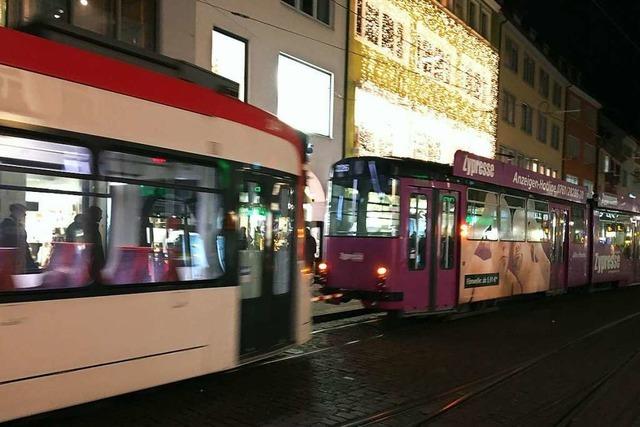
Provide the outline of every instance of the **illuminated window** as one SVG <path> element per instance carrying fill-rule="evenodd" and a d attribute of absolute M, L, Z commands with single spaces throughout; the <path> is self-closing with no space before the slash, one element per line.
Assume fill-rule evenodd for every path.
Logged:
<path fill-rule="evenodd" d="M 507 68 L 514 72 L 518 73 L 519 53 L 519 48 L 517 44 L 510 38 L 506 36 L 505 43 L 505 50 L 504 61 Z"/>
<path fill-rule="evenodd" d="M 214 29 L 212 33 L 212 71 L 239 84 L 239 91 L 238 98 L 243 101 L 246 100 L 246 72 L 247 42 L 243 39 L 219 29 Z"/>
<path fill-rule="evenodd" d="M 538 118 L 537 137 L 538 141 L 545 143 L 547 142 L 547 118 L 545 114 L 541 113 L 538 114 Z"/>
<path fill-rule="evenodd" d="M 532 134 L 533 111 L 531 107 L 523 102 L 522 106 L 522 116 L 521 129 L 528 134 Z"/>
<path fill-rule="evenodd" d="M 548 99 L 550 86 L 549 85 L 549 75 L 546 71 L 541 68 L 540 67 L 539 74 L 539 94 Z"/>
<path fill-rule="evenodd" d="M 583 180 L 583 184 L 587 189 L 587 194 L 590 198 L 593 193 L 594 184 L 592 181 L 585 179 Z"/>
<path fill-rule="evenodd" d="M 526 219 L 526 200 L 523 198 L 502 194 L 500 200 L 500 240 L 513 241 L 525 241 Z"/>
<path fill-rule="evenodd" d="M 535 61 L 526 53 L 524 57 L 524 62 L 523 79 L 526 83 L 533 87 L 535 86 Z"/>
<path fill-rule="evenodd" d="M 548 203 L 531 199 L 529 198 L 527 208 L 527 240 L 531 242 L 544 242 L 549 241 L 550 226 L 549 219 L 550 219 Z"/>
<path fill-rule="evenodd" d="M 569 182 L 569 183 L 577 185 L 579 184 L 579 178 L 573 175 L 567 174 L 565 176 L 565 181 Z"/>
<path fill-rule="evenodd" d="M 466 221 L 469 231 L 468 238 L 472 240 L 498 240 L 498 197 L 497 193 L 482 191 L 481 190 L 469 189 L 467 193 L 468 197 Z"/>
<path fill-rule="evenodd" d="M 328 25 L 331 25 L 331 0 L 281 0 L 285 3 L 299 10 L 305 14 L 318 20 Z"/>
<path fill-rule="evenodd" d="M 551 144 L 550 144 L 552 148 L 557 150 L 559 149 L 560 141 L 560 128 L 557 124 L 552 124 L 551 133 Z"/>
<path fill-rule="evenodd" d="M 332 120 L 333 80 L 333 74 L 285 55 L 279 55 L 278 72 L 278 117 L 286 122 L 302 131 L 331 137 Z"/>

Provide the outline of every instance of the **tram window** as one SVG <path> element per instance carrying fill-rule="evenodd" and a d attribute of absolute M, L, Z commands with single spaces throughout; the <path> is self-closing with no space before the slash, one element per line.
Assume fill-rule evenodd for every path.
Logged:
<path fill-rule="evenodd" d="M 216 175 L 216 168 L 177 161 L 163 156 L 152 157 L 112 151 L 104 151 L 99 158 L 99 170 L 102 175 L 109 177 L 174 184 L 178 184 L 211 189 L 217 188 Z"/>
<path fill-rule="evenodd" d="M 625 258 L 631 258 L 633 237 L 631 220 L 630 216 L 620 215 L 610 212 L 603 211 L 599 213 L 598 230 L 598 240 L 600 244 L 610 245 L 615 252 L 621 252 Z"/>
<path fill-rule="evenodd" d="M 287 293 L 290 289 L 291 275 L 291 269 L 293 238 L 293 228 L 295 213 L 293 202 L 293 192 L 290 186 L 282 183 L 275 183 L 271 192 L 271 198 L 270 207 L 272 218 L 273 249 L 274 263 L 273 294 L 278 295 Z"/>
<path fill-rule="evenodd" d="M 441 214 L 440 218 L 441 226 L 440 236 L 441 242 L 440 255 L 440 267 L 445 270 L 454 268 L 455 243 L 456 221 L 456 197 L 448 195 L 443 195 L 441 198 Z"/>
<path fill-rule="evenodd" d="M 502 194 L 500 200 L 500 240 L 511 241 L 525 241 L 526 223 L 526 200 L 523 198 Z"/>
<path fill-rule="evenodd" d="M 426 242 L 427 220 L 427 196 L 423 194 L 411 194 L 409 201 L 409 215 L 407 235 L 408 237 L 408 266 L 410 270 L 421 270 L 425 268 L 426 262 Z"/>
<path fill-rule="evenodd" d="M 527 212 L 527 241 L 534 242 L 548 242 L 550 239 L 550 220 L 549 207 L 547 202 L 539 201 L 531 199 L 528 199 Z"/>
<path fill-rule="evenodd" d="M 60 177 L 2 171 L 0 175 L 0 182 L 4 187 L 0 192 L 0 209 L 2 216 L 0 220 L 0 291 L 21 291 L 83 287 L 95 281 L 102 265 L 108 216 L 106 197 L 83 195 L 80 191 L 96 190 L 97 186 L 89 181 Z M 11 186 L 23 188 L 14 190 Z"/>
<path fill-rule="evenodd" d="M 350 179 L 334 179 L 330 185 L 329 226 L 329 235 L 338 236 L 396 237 L 398 235 L 400 220 L 400 199 L 397 179 L 388 179 L 376 175 L 372 178 L 365 177 Z"/>
<path fill-rule="evenodd" d="M 91 152 L 87 148 L 43 141 L 33 139 L 0 135 L 0 164 L 5 165 L 53 171 L 82 174 L 91 174 Z"/>
<path fill-rule="evenodd" d="M 586 230 L 585 209 L 582 207 L 573 206 L 571 209 L 570 230 L 572 242 L 576 244 L 584 244 L 586 240 Z"/>
<path fill-rule="evenodd" d="M 109 249 L 106 265 L 102 273 L 104 283 L 118 285 L 122 284 L 155 283 L 214 279 L 223 275 L 224 269 L 222 226 L 224 214 L 221 195 L 212 193 L 181 189 L 110 182 L 111 220 L 109 234 Z"/>
<path fill-rule="evenodd" d="M 469 227 L 469 231 L 468 238 L 472 240 L 498 240 L 498 196 L 496 193 L 473 189 L 469 189 L 468 192 L 467 212 L 466 221 Z"/>

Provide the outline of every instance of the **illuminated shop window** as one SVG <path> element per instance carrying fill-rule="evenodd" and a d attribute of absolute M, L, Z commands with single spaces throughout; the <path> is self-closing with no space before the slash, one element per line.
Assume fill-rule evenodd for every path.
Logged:
<path fill-rule="evenodd" d="M 247 42 L 243 39 L 219 29 L 212 30 L 212 71 L 221 76 L 229 79 L 239 84 L 239 91 L 238 98 L 244 101 L 246 98 L 246 70 Z"/>
<path fill-rule="evenodd" d="M 282 120 L 302 131 L 331 137 L 332 119 L 332 111 L 333 75 L 330 73 L 281 53 L 279 57 L 278 70 L 278 117 Z"/>

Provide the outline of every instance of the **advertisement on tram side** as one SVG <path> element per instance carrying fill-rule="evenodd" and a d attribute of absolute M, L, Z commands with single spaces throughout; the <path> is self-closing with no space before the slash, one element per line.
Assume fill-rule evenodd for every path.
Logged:
<path fill-rule="evenodd" d="M 632 214 L 623 212 L 600 209 L 593 209 L 593 232 L 592 277 L 593 283 L 618 282 L 622 284 L 632 281 L 633 267 L 633 229 Z"/>
<path fill-rule="evenodd" d="M 459 290 L 459 303 L 463 304 L 473 302 L 549 290 L 551 273 L 550 250 L 551 216 L 547 203 L 486 191 L 471 189 L 468 190 L 467 210 L 462 232 L 463 238 L 461 244 L 461 264 Z"/>

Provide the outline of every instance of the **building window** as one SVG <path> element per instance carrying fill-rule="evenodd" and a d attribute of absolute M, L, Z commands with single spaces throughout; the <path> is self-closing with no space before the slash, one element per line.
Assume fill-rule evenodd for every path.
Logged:
<path fill-rule="evenodd" d="M 583 180 L 583 184 L 587 189 L 587 196 L 590 197 L 593 193 L 594 184 L 592 181 L 585 179 Z"/>
<path fill-rule="evenodd" d="M 552 178 L 557 178 L 558 174 L 558 171 L 557 170 L 553 170 L 552 173 Z"/>
<path fill-rule="evenodd" d="M 535 61 L 526 53 L 524 57 L 524 62 L 523 79 L 526 83 L 533 87 L 535 86 Z"/>
<path fill-rule="evenodd" d="M 566 141 L 566 151 L 567 159 L 569 160 L 580 159 L 580 141 L 575 137 L 569 134 Z"/>
<path fill-rule="evenodd" d="M 519 53 L 519 49 L 518 45 L 513 42 L 513 40 L 506 36 L 505 45 L 505 66 L 514 72 L 518 73 Z"/>
<path fill-rule="evenodd" d="M 558 106 L 556 107 L 561 107 L 562 103 L 562 90 L 560 85 L 556 82 L 554 82 L 553 89 L 552 99 L 553 105 Z"/>
<path fill-rule="evenodd" d="M 246 40 L 225 31 L 215 28 L 212 32 L 212 63 L 211 68 L 213 72 L 221 76 L 229 79 L 239 84 L 239 91 L 238 98 L 243 101 L 246 100 L 246 84 L 247 44 Z"/>
<path fill-rule="evenodd" d="M 302 131 L 331 137 L 332 122 L 333 86 L 333 75 L 330 73 L 286 55 L 280 54 L 278 66 L 278 117 L 288 123 Z"/>
<path fill-rule="evenodd" d="M 489 16 L 488 12 L 482 11 L 480 15 L 480 33 L 485 39 L 489 39 Z"/>
<path fill-rule="evenodd" d="M 40 18 L 57 20 L 109 37 L 147 49 L 155 49 L 156 17 L 156 0 L 88 0 L 84 1 L 52 0 L 48 1 L 26 0 L 21 3 L 18 14 L 20 22 L 27 22 Z"/>
<path fill-rule="evenodd" d="M 538 141 L 545 143 L 547 142 L 547 119 L 546 115 L 540 112 L 538 115 L 538 119 L 537 136 Z"/>
<path fill-rule="evenodd" d="M 453 0 L 454 2 L 454 13 L 460 18 L 464 20 L 466 19 L 465 12 L 465 1 L 467 0 Z"/>
<path fill-rule="evenodd" d="M 328 25 L 331 25 L 331 0 L 281 0 L 285 3 L 297 9 L 305 14 L 318 20 Z"/>
<path fill-rule="evenodd" d="M 515 125 L 515 102 L 516 104 L 515 96 L 503 89 L 503 95 L 501 113 L 501 118 L 506 122 L 513 126 Z"/>
<path fill-rule="evenodd" d="M 532 134 L 533 111 L 531 107 L 523 102 L 522 107 L 522 116 L 521 129 L 528 134 Z"/>
<path fill-rule="evenodd" d="M 609 155 L 605 154 L 603 157 L 603 162 L 602 169 L 604 173 L 612 172 L 611 171 L 611 159 Z"/>
<path fill-rule="evenodd" d="M 566 176 L 565 174 L 565 181 L 570 183 L 573 184 L 578 185 L 579 183 L 578 177 L 571 175 L 567 174 Z"/>
<path fill-rule="evenodd" d="M 392 15 L 383 10 L 381 10 L 377 4 L 373 4 L 359 0 L 357 3 L 357 11 L 356 34 L 369 43 L 378 47 L 391 54 L 399 59 L 403 59 L 405 51 L 405 25 Z"/>
<path fill-rule="evenodd" d="M 584 164 L 587 165 L 591 165 L 595 164 L 595 149 L 594 145 L 590 144 L 585 144 L 584 147 Z"/>
<path fill-rule="evenodd" d="M 478 21 L 477 15 L 478 13 L 478 6 L 475 2 L 471 1 L 469 3 L 469 17 L 468 22 L 471 27 L 476 30 L 478 29 L 477 23 Z"/>
<path fill-rule="evenodd" d="M 627 187 L 628 185 L 628 173 L 627 171 L 623 169 L 621 173 L 621 180 L 622 186 Z"/>
<path fill-rule="evenodd" d="M 1 25 L 3 27 L 7 25 L 7 1 L 9 0 L 0 0 L 0 27 Z"/>
<path fill-rule="evenodd" d="M 560 145 L 560 128 L 557 124 L 552 124 L 551 133 L 551 144 L 550 144 L 552 148 L 558 150 Z"/>
<path fill-rule="evenodd" d="M 539 92 L 543 97 L 548 98 L 549 96 L 549 75 L 546 71 L 541 68 L 540 67 L 539 74 Z"/>

